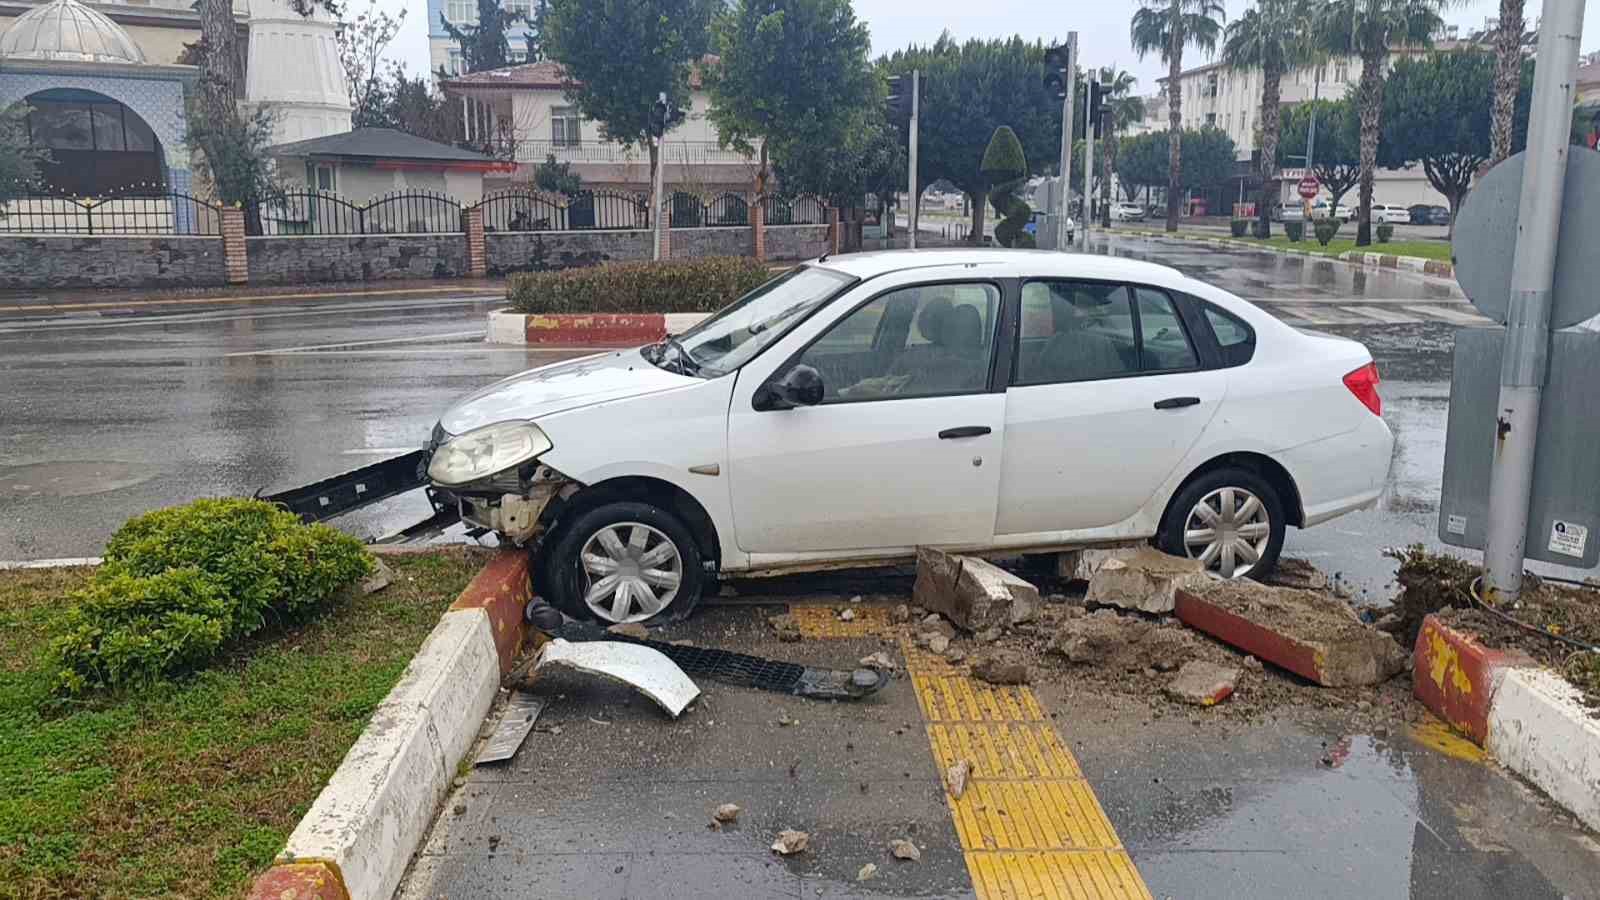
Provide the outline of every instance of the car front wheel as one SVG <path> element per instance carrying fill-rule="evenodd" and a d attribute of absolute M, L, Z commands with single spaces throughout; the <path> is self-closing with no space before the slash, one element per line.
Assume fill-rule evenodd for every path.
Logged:
<path fill-rule="evenodd" d="M 1280 497 L 1271 484 L 1257 474 L 1242 468 L 1229 467 L 1210 471 L 1186 484 L 1172 501 L 1158 539 L 1159 547 L 1170 554 L 1201 560 L 1209 572 L 1223 578 L 1263 577 L 1275 567 L 1285 535 L 1285 515 Z"/>
<path fill-rule="evenodd" d="M 570 615 L 610 623 L 641 622 L 688 614 L 698 602 L 705 580 L 701 555 L 690 531 L 672 513 L 646 502 L 618 501 L 583 512 L 563 528 L 545 560 L 547 588 L 555 605 Z"/>

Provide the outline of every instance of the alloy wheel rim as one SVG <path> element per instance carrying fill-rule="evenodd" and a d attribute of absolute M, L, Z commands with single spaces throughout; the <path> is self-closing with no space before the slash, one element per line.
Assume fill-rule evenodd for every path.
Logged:
<path fill-rule="evenodd" d="M 1223 487 L 1206 494 L 1191 510 L 1185 521 L 1183 542 L 1187 556 L 1200 560 L 1209 571 L 1226 579 L 1249 575 L 1266 553 L 1271 539 L 1271 521 L 1264 503 L 1250 491 L 1236 487 Z"/>
<path fill-rule="evenodd" d="M 674 542 L 660 530 L 644 523 L 624 522 L 600 528 L 584 544 L 578 561 L 584 574 L 583 597 L 586 606 L 601 619 L 613 623 L 641 621 L 661 613 L 674 601 L 681 586 L 684 572 L 682 555 Z"/>

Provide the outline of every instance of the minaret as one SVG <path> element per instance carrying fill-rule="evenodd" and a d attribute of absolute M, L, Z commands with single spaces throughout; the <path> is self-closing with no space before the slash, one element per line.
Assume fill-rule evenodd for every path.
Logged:
<path fill-rule="evenodd" d="M 277 113 L 275 144 L 345 132 L 351 129 L 351 110 L 344 73 L 339 62 L 336 41 L 337 23 L 319 5 L 310 16 L 301 16 L 288 0 L 249 0 L 247 73 L 244 100 L 250 106 L 266 103 Z"/>

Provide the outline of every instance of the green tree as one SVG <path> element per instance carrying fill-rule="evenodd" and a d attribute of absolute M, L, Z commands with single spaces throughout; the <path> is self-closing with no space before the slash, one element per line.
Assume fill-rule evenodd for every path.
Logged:
<path fill-rule="evenodd" d="M 812 193 L 841 208 L 857 208 L 867 192 L 885 198 L 904 184 L 906 169 L 906 148 L 884 114 L 881 103 L 856 110 L 853 121 L 845 128 L 839 140 L 830 143 L 814 142 L 806 149 L 780 155 L 774 159 L 774 171 L 784 193 Z"/>
<path fill-rule="evenodd" d="M 1131 44 L 1141 59 L 1152 52 L 1168 65 L 1167 89 L 1168 93 L 1169 132 L 1180 136 L 1168 144 L 1169 160 L 1166 231 L 1176 231 L 1179 208 L 1179 185 L 1182 165 L 1182 90 L 1181 79 L 1183 52 L 1192 45 L 1209 53 L 1215 51 L 1226 10 L 1220 0 L 1141 0 L 1141 6 L 1133 15 L 1130 27 Z"/>
<path fill-rule="evenodd" d="M 1307 25 L 1309 6 L 1305 0 L 1261 0 L 1258 4 L 1226 27 L 1222 55 L 1224 62 L 1235 71 L 1259 69 L 1262 74 L 1259 123 L 1261 136 L 1260 171 L 1261 178 L 1256 235 L 1263 238 L 1270 236 L 1271 209 L 1278 204 L 1279 190 L 1276 144 L 1279 136 L 1280 80 L 1290 69 L 1309 61 L 1312 52 Z"/>
<path fill-rule="evenodd" d="M 1475 173 L 1492 157 L 1492 110 L 1483 101 L 1491 92 L 1496 79 L 1496 59 L 1490 54 L 1479 50 L 1432 54 L 1428 59 L 1400 59 L 1388 75 L 1384 99 L 1382 139 L 1379 144 L 1378 164 L 1392 169 L 1420 162 L 1429 183 L 1448 199 L 1451 211 L 1452 235 L 1455 215 L 1470 189 Z M 1511 152 L 1525 147 L 1532 86 L 1532 61 L 1524 62 L 1514 108 Z"/>
<path fill-rule="evenodd" d="M 348 21 L 341 19 L 336 35 L 338 55 L 345 77 L 354 119 L 360 119 L 383 91 L 382 54 L 398 33 L 405 19 L 406 11 L 403 7 L 393 16 L 378 6 L 377 0 L 369 0 L 367 9 Z"/>
<path fill-rule="evenodd" d="M 433 87 L 428 77 L 410 77 L 398 62 L 391 62 L 388 70 L 363 105 L 354 110 L 353 122 L 356 127 L 391 128 L 441 143 L 454 144 L 464 140 L 463 124 L 458 106 Z"/>
<path fill-rule="evenodd" d="M 29 108 L 24 104 L 17 104 L 9 108 L 0 110 L 0 218 L 3 218 L 5 198 L 12 193 L 23 193 L 39 188 L 42 168 L 50 162 L 48 151 L 33 146 L 30 140 L 28 121 Z"/>
<path fill-rule="evenodd" d="M 485 71 L 504 67 L 509 63 L 510 47 L 506 33 L 509 28 L 525 18 L 520 12 L 511 11 L 501 7 L 501 0 L 476 0 L 477 16 L 475 23 L 458 25 L 451 23 L 441 11 L 439 18 L 441 27 L 461 50 L 463 67 L 466 72 Z"/>
<path fill-rule="evenodd" d="M 1227 182 L 1234 177 L 1236 146 L 1226 132 L 1213 127 L 1183 131 L 1180 138 L 1185 149 L 1176 189 L 1205 190 Z M 1146 187 L 1170 185 L 1169 172 L 1170 151 L 1169 132 L 1164 130 L 1125 139 L 1119 149 L 1117 174 L 1125 186 Z M 1133 191 L 1128 191 L 1129 199 L 1133 198 Z"/>
<path fill-rule="evenodd" d="M 1500 0 L 1496 26 L 1489 36 L 1493 42 L 1495 61 L 1495 74 L 1492 99 L 1489 161 L 1493 166 L 1512 154 L 1514 122 L 1522 79 L 1521 74 L 1528 44 L 1525 33 L 1524 0 Z"/>
<path fill-rule="evenodd" d="M 1386 66 L 1391 48 L 1397 46 L 1428 47 L 1443 24 L 1439 12 L 1444 0 L 1328 0 L 1319 10 L 1313 25 L 1319 48 L 1335 56 L 1358 56 L 1362 64 L 1357 96 L 1357 105 L 1360 129 L 1360 167 L 1358 224 L 1355 243 L 1358 247 L 1371 244 L 1371 209 L 1374 177 L 1380 136 Z"/>
<path fill-rule="evenodd" d="M 1168 180 L 1168 162 L 1169 150 L 1166 138 L 1166 131 L 1121 138 L 1119 142 L 1115 163 L 1115 170 L 1125 195 L 1130 202 L 1136 200 L 1138 189 L 1165 185 Z"/>
<path fill-rule="evenodd" d="M 1316 119 L 1315 145 L 1312 149 L 1312 169 L 1324 188 L 1331 193 L 1332 208 L 1336 209 L 1345 194 L 1359 183 L 1359 124 L 1353 101 L 1346 99 L 1335 101 L 1322 100 L 1302 102 L 1289 107 L 1282 119 L 1277 151 L 1280 166 L 1287 166 L 1291 159 L 1305 159 L 1310 119 L 1314 115 Z"/>
<path fill-rule="evenodd" d="M 602 137 L 627 147 L 642 145 L 648 148 L 652 185 L 660 154 L 648 131 L 652 106 L 661 92 L 679 109 L 688 108 L 690 71 L 707 49 L 709 20 L 718 0 L 550 0 L 546 7 L 543 39 L 546 56 L 560 63 L 573 82 L 566 95 L 584 117 L 600 123 Z"/>
<path fill-rule="evenodd" d="M 1027 160 L 1037 162 L 1057 159 L 1060 150 L 1061 102 L 1043 86 L 1045 48 L 1042 43 L 1024 41 L 1021 37 L 955 42 L 946 32 L 931 46 L 913 46 L 879 61 L 884 74 L 909 75 L 914 68 L 926 74 L 926 89 L 921 99 L 918 171 L 919 186 L 945 179 L 967 195 L 972 212 L 970 240 L 979 241 L 984 231 L 986 186 L 980 173 L 983 154 L 996 127 L 1010 126 L 1021 143 Z"/>
<path fill-rule="evenodd" d="M 536 168 L 534 178 L 535 187 L 540 190 L 572 196 L 582 190 L 582 178 L 571 170 L 571 164 L 566 162 L 558 162 L 553 154 L 548 154 L 545 161 Z"/>
<path fill-rule="evenodd" d="M 721 141 L 749 155 L 759 141 L 758 192 L 766 192 L 769 156 L 791 160 L 844 139 L 850 128 L 858 124 L 858 111 L 880 102 L 881 87 L 868 62 L 870 39 L 866 25 L 855 18 L 849 0 L 736 0 L 712 22 L 712 46 L 720 61 L 706 73 L 711 105 L 708 117 L 716 126 Z"/>
<path fill-rule="evenodd" d="M 1000 126 L 994 132 L 986 148 L 980 167 L 980 174 L 989 189 L 988 198 L 997 215 L 1002 218 L 995 228 L 995 240 L 1005 247 L 1032 246 L 1032 238 L 1022 230 L 1031 217 L 1032 210 L 1017 194 L 1018 188 L 1027 181 L 1028 167 L 1022 146 L 1013 130 L 1006 126 Z"/>
<path fill-rule="evenodd" d="M 1099 72 L 1099 83 L 1107 93 L 1103 102 L 1102 116 L 1106 132 L 1100 135 L 1098 150 L 1102 166 L 1100 177 L 1101 226 L 1110 228 L 1111 185 L 1119 144 L 1118 137 L 1127 127 L 1144 119 L 1143 99 L 1131 93 L 1138 80 L 1131 75 L 1108 65 Z"/>
<path fill-rule="evenodd" d="M 269 200 L 281 192 L 275 172 L 276 167 L 267 150 L 273 144 L 274 116 L 268 108 L 260 108 L 247 120 L 235 113 L 213 122 L 203 102 L 192 103 L 188 118 L 186 140 L 193 157 L 197 179 L 216 198 L 226 205 L 247 205 L 255 201 Z"/>

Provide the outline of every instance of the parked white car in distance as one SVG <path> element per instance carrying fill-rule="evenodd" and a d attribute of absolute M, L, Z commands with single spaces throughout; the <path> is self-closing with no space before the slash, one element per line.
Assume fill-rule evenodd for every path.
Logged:
<path fill-rule="evenodd" d="M 1346 223 L 1354 219 L 1354 212 L 1348 205 L 1341 203 L 1334 209 L 1333 216 L 1342 223 Z M 1313 217 L 1317 219 L 1329 217 L 1329 202 L 1325 199 L 1319 199 L 1313 209 Z"/>
<path fill-rule="evenodd" d="M 1408 207 L 1397 206 L 1374 203 L 1371 208 L 1371 221 L 1375 224 L 1409 224 L 1411 217 Z"/>
<path fill-rule="evenodd" d="M 1305 218 L 1303 205 L 1299 203 L 1283 203 L 1279 205 L 1277 217 L 1278 221 L 1283 222 L 1303 222 Z"/>
<path fill-rule="evenodd" d="M 1381 416 L 1377 370 L 1365 346 L 1348 339 L 1297 330 L 1226 291 L 1163 266 L 1107 256 L 964 248 L 870 253 L 821 258 L 783 274 L 676 338 L 531 369 L 472 394 L 445 411 L 433 434 L 428 472 L 440 502 L 459 503 L 466 520 L 538 549 L 541 591 L 568 613 L 616 622 L 686 614 L 718 574 L 763 574 L 909 558 L 920 545 L 977 553 L 1049 552 L 1106 542 L 1149 539 L 1170 553 L 1199 558 L 1218 576 L 1260 575 L 1273 568 L 1289 525 L 1306 528 L 1375 503 L 1386 481 L 1394 441 Z"/>
<path fill-rule="evenodd" d="M 1134 203 L 1116 203 L 1111 210 L 1111 216 L 1114 221 L 1142 221 L 1146 214 L 1142 206 Z"/>

